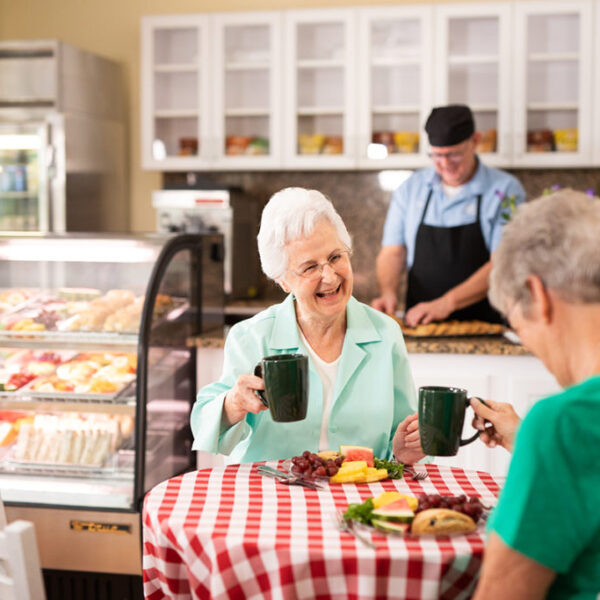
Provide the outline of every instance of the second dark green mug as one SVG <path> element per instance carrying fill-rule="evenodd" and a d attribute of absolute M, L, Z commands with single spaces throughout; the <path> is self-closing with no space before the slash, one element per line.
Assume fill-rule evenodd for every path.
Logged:
<path fill-rule="evenodd" d="M 291 422 L 303 420 L 306 416 L 308 404 L 308 356 L 300 354 L 282 354 L 264 357 L 259 364 L 255 367 L 254 374 L 264 379 L 266 389 L 256 391 L 264 405 L 268 407 L 273 420 L 279 422 Z"/>
<path fill-rule="evenodd" d="M 422 448 L 425 454 L 433 456 L 452 456 L 457 454 L 459 448 L 476 440 L 479 436 L 479 431 L 466 440 L 461 439 L 466 409 L 470 405 L 468 395 L 465 389 L 454 387 L 433 386 L 419 387 L 419 398 L 418 411 L 419 429 Z"/>

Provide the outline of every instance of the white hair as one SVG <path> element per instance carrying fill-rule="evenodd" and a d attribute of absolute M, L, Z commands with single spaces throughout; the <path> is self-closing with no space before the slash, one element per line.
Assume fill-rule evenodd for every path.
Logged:
<path fill-rule="evenodd" d="M 527 282 L 529 275 L 537 275 L 547 288 L 551 289 L 565 301 L 576 303 L 595 303 L 600 301 L 600 200 L 570 189 L 564 189 L 519 206 L 513 218 L 505 227 L 501 242 L 492 257 L 489 296 L 491 302 L 500 312 L 507 313 L 507 302 L 519 302 L 526 314 L 531 304 L 531 298 Z"/>
<path fill-rule="evenodd" d="M 333 225 L 340 240 L 349 251 L 352 247 L 350 236 L 341 218 L 330 201 L 320 191 L 290 187 L 281 190 L 273 195 L 263 209 L 260 228 L 257 238 L 259 255 L 263 272 L 271 279 L 276 280 L 283 276 L 288 264 L 288 255 L 285 247 L 289 243 L 301 237 L 306 237 L 313 232 L 316 224 L 323 219 L 327 220 Z"/>

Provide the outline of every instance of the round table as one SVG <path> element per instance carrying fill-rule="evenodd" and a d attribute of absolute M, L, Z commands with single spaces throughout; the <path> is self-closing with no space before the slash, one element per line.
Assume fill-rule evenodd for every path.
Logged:
<path fill-rule="evenodd" d="M 322 490 L 283 485 L 256 472 L 259 463 L 277 467 L 282 463 L 268 462 L 228 466 L 191 472 L 163 482 L 147 493 L 143 511 L 143 567 L 145 597 L 151 600 L 201 598 L 350 598 L 354 599 L 395 598 L 409 600 L 470 598 L 480 569 L 484 546 L 483 523 L 470 535 L 418 537 L 398 537 L 376 532 L 366 532 L 377 549 L 371 549 L 337 527 L 336 509 L 345 510 L 349 502 L 361 502 L 384 491 L 394 490 L 415 495 L 422 492 L 454 495 L 481 496 L 483 504 L 495 504 L 502 481 L 487 473 L 433 465 L 420 465 L 419 469 L 427 469 L 429 477 L 421 482 L 406 478 L 367 484 L 325 484 Z"/>

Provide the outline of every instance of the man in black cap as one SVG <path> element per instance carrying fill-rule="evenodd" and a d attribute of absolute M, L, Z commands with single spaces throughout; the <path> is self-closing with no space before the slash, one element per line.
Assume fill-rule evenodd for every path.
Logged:
<path fill-rule="evenodd" d="M 517 205 L 525 200 L 525 193 L 517 179 L 505 172 L 485 166 L 475 154 L 481 135 L 476 131 L 473 116 L 468 106 L 450 105 L 433 109 L 424 127 L 428 135 L 433 166 L 417 171 L 394 192 L 385 222 L 381 249 L 376 264 L 380 295 L 372 301 L 372 306 L 390 314 L 395 312 L 398 304 L 397 291 L 404 268 L 408 269 L 405 322 L 410 326 L 448 319 L 500 322 L 502 317 L 488 304 L 487 295 L 491 253 L 498 245 L 506 218 L 503 199 L 513 196 Z"/>

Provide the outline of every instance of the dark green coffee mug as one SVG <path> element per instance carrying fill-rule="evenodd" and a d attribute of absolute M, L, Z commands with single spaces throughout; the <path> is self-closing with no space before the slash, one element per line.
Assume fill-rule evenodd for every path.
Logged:
<path fill-rule="evenodd" d="M 255 375 L 264 379 L 265 385 L 265 391 L 257 390 L 256 392 L 265 406 L 269 408 L 273 420 L 279 422 L 291 422 L 303 420 L 306 416 L 308 404 L 308 356 L 300 354 L 283 354 L 264 357 L 254 370 Z"/>
<path fill-rule="evenodd" d="M 470 404 L 467 391 L 461 388 L 436 386 L 419 387 L 418 415 L 421 444 L 424 453 L 433 456 L 452 456 L 457 454 L 459 447 L 474 442 L 479 436 L 479 431 L 466 440 L 461 439 L 466 409 Z"/>

